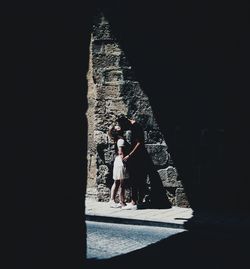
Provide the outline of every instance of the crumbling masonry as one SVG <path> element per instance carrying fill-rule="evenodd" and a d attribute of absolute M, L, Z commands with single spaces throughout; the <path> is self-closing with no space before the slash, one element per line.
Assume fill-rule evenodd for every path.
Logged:
<path fill-rule="evenodd" d="M 100 201 L 108 201 L 110 194 L 110 188 L 113 182 L 112 177 L 112 166 L 114 158 L 114 146 L 107 134 L 108 128 L 114 121 L 117 114 L 123 113 L 136 120 L 143 126 L 145 133 L 145 142 L 147 150 L 157 170 L 161 179 L 169 201 L 175 206 L 185 207 L 189 206 L 181 181 L 178 177 L 176 168 L 173 166 L 167 145 L 154 117 L 154 115 L 148 99 L 136 78 L 134 72 L 127 59 L 115 36 L 113 36 L 111 26 L 104 16 L 100 15 L 95 18 L 90 47 L 90 56 L 88 78 L 88 104 L 89 106 L 87 114 L 88 120 L 88 173 L 87 196 L 92 196 Z M 125 134 L 129 142 L 129 131 Z M 129 189 L 125 195 L 129 196 Z"/>

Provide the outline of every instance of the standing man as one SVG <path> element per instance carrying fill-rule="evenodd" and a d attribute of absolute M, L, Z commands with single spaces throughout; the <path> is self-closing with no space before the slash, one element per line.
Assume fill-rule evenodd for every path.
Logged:
<path fill-rule="evenodd" d="M 129 152 L 123 159 L 123 161 L 128 163 L 130 173 L 131 185 L 131 203 L 127 204 L 123 209 L 137 209 L 138 204 L 142 204 L 145 195 L 147 170 L 146 169 L 147 165 L 146 164 L 146 150 L 144 140 L 144 132 L 142 128 L 139 123 L 137 123 L 134 119 L 130 119 L 123 115 L 117 117 L 117 121 L 120 126 L 123 130 L 131 130 L 131 148 Z"/>

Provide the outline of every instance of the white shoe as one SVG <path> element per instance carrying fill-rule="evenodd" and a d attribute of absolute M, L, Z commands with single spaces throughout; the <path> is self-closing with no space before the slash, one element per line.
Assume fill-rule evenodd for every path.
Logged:
<path fill-rule="evenodd" d="M 121 204 L 120 203 L 116 203 L 116 202 L 112 200 L 109 202 L 109 206 L 112 208 L 120 208 L 121 206 Z"/>
<path fill-rule="evenodd" d="M 127 204 L 126 206 L 122 207 L 122 209 L 127 210 L 137 210 L 137 205 L 135 205 L 131 203 Z"/>

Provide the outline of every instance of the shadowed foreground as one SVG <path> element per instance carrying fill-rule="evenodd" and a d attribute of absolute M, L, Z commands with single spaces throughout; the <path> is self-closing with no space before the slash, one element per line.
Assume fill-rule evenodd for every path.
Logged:
<path fill-rule="evenodd" d="M 199 230 L 183 232 L 172 236 L 148 247 L 135 251 L 128 254 L 105 260 L 88 260 L 88 268 L 132 268 L 136 264 L 148 268 L 152 268 L 160 266 L 165 268 L 171 268 L 172 265 L 175 268 L 226 268 L 226 266 L 235 266 L 235 268 L 239 268 L 245 264 L 244 268 L 248 263 L 248 256 L 247 245 L 249 241 L 249 234 L 232 233 L 224 233 L 213 231 L 206 231 Z"/>
<path fill-rule="evenodd" d="M 8 171 L 13 178 L 7 182 L 16 183 L 6 201 L 15 201 L 15 209 L 8 210 L 15 218 L 12 224 L 16 227 L 9 232 L 15 235 L 11 242 L 17 249 L 15 256 L 16 268 L 77 268 L 83 264 L 85 244 L 84 204 L 85 190 L 87 125 L 85 114 L 87 106 L 87 82 L 85 78 L 87 71 L 92 10 L 84 4 L 73 5 L 53 4 L 36 7 L 34 12 L 28 12 L 32 8 L 22 2 L 19 6 L 13 5 L 18 12 L 6 18 L 2 25 L 8 26 L 5 46 L 10 51 L 6 67 L 11 74 L 8 78 L 10 104 L 4 114 L 8 116 L 7 127 L 4 131 L 3 157 L 11 162 Z M 159 122 L 160 128 L 166 131 L 170 151 L 174 153 L 194 210 L 202 207 L 219 208 L 249 208 L 249 102 L 247 97 L 249 90 L 249 28 L 246 7 L 238 5 L 226 6 L 217 4 L 212 6 L 185 5 L 173 6 L 175 2 L 166 9 L 154 1 L 154 5 L 139 6 L 120 6 L 113 21 L 122 37 L 130 59 L 149 97 Z M 228 265 L 234 265 L 237 269 L 247 261 L 246 246 L 250 235 L 242 234 L 222 234 L 194 232 L 185 232 L 139 251 L 105 261 L 90 262 L 88 268 L 117 268 L 134 266 L 134 261 L 151 266 L 159 266 L 179 268 L 224 268 Z M 209 135 L 204 137 L 205 147 L 199 147 L 200 135 L 204 129 Z M 221 129 L 226 130 L 221 143 L 219 134 Z M 192 148 L 197 149 L 190 159 L 188 154 Z M 193 184 L 189 179 L 201 174 Z M 168 99 L 161 98 L 167 90 Z M 164 43 L 163 38 L 168 35 L 168 42 Z M 158 36 L 162 38 L 157 44 Z M 212 175 L 205 172 L 212 171 Z"/>

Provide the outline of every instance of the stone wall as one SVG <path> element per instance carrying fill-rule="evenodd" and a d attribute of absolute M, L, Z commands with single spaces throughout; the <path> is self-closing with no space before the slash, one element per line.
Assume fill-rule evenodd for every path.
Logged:
<path fill-rule="evenodd" d="M 116 37 L 112 35 L 112 30 L 110 25 L 105 16 L 101 15 L 94 18 L 93 29 L 90 48 L 90 57 L 88 77 L 88 92 L 89 108 L 87 113 L 88 121 L 88 177 L 87 196 L 93 196 L 100 201 L 108 201 L 110 196 L 110 188 L 113 182 L 112 175 L 112 166 L 115 154 L 114 147 L 107 134 L 109 126 L 114 122 L 116 115 L 121 113 L 126 114 L 140 123 L 144 129 L 146 147 L 149 155 L 161 180 L 169 201 L 174 205 L 185 207 L 189 206 L 181 181 L 178 177 L 177 169 L 173 166 L 167 145 L 155 119 L 150 103 L 135 75 L 133 68 L 130 64 Z M 130 134 L 128 130 L 126 137 L 128 141 Z M 125 195 L 129 198 L 129 190 L 127 190 Z M 148 187 L 150 191 L 150 185 Z"/>

